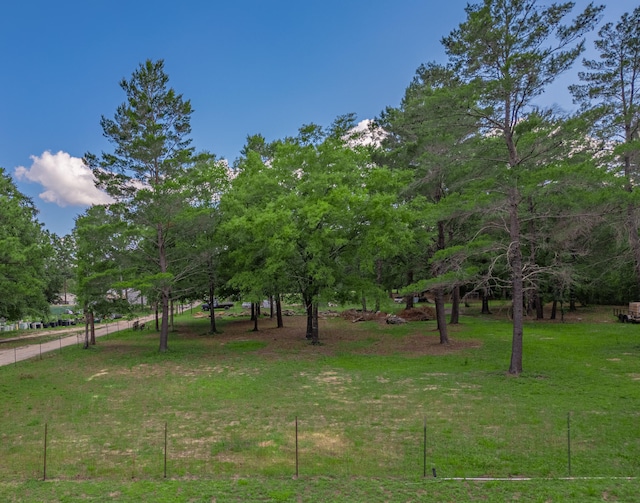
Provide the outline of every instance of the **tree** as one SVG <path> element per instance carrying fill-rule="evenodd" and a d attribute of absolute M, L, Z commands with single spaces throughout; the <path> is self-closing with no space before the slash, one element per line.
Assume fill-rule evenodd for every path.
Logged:
<path fill-rule="evenodd" d="M 441 210 L 444 198 L 460 190 L 465 171 L 464 158 L 470 154 L 464 145 L 476 129 L 475 121 L 467 115 L 469 97 L 465 97 L 465 89 L 450 69 L 432 63 L 419 67 L 413 81 L 406 91 L 400 107 L 396 109 L 387 109 L 380 119 L 380 124 L 386 133 L 383 143 L 386 155 L 384 160 L 396 169 L 407 170 L 411 175 L 411 182 L 402 193 L 403 197 L 410 199 L 423 198 L 422 217 L 416 230 L 416 241 L 420 241 L 420 234 L 427 234 L 431 244 L 419 252 L 430 264 L 430 271 L 424 271 L 425 276 L 430 275 L 429 289 L 434 293 L 437 323 L 442 345 L 449 342 L 445 316 L 445 287 L 455 291 L 458 283 L 446 274 L 452 272 L 440 255 L 454 238 L 455 214 Z"/>
<path fill-rule="evenodd" d="M 583 110 L 593 122 L 592 131 L 609 145 L 616 145 L 611 168 L 623 176 L 626 183 L 624 189 L 628 194 L 621 199 L 626 202 L 623 208 L 623 218 L 634 265 L 636 281 L 636 290 L 640 289 L 640 236 L 638 232 L 640 213 L 636 180 L 639 173 L 640 145 L 640 6 L 630 14 L 625 13 L 617 24 L 607 23 L 599 31 L 595 46 L 599 54 L 599 59 L 582 61 L 587 70 L 579 73 L 579 78 L 584 82 L 570 87 L 576 101 L 581 104 Z"/>
<path fill-rule="evenodd" d="M 563 24 L 563 19 L 572 11 L 573 3 L 568 2 L 540 8 L 535 0 L 484 0 L 481 4 L 467 5 L 467 20 L 442 40 L 453 70 L 464 81 L 474 85 L 477 105 L 470 110 L 470 115 L 477 119 L 479 131 L 496 139 L 484 158 L 500 170 L 501 190 L 505 191 L 506 213 L 504 222 L 509 238 L 507 262 L 510 276 L 513 317 L 512 351 L 508 373 L 517 375 L 522 372 L 523 347 L 523 321 L 524 289 L 521 206 L 524 202 L 521 186 L 522 175 L 533 165 L 550 156 L 548 141 L 538 144 L 532 140 L 525 146 L 519 141 L 522 134 L 532 132 L 537 120 L 529 120 L 525 126 L 523 120 L 537 115 L 534 101 L 559 75 L 570 67 L 584 49 L 584 41 L 580 38 L 596 24 L 602 9 L 591 4 L 568 25 Z"/>
<path fill-rule="evenodd" d="M 216 289 L 220 282 L 221 273 L 219 260 L 223 245 L 219 235 L 219 224 L 222 216 L 219 205 L 222 194 L 229 188 L 229 170 L 226 161 L 216 159 L 213 154 L 201 153 L 191 168 L 187 170 L 179 181 L 185 199 L 188 203 L 176 220 L 175 255 L 183 261 L 187 261 L 189 266 L 176 271 L 174 293 L 177 298 L 200 299 L 206 296 L 210 307 L 214 305 Z M 210 309 L 210 333 L 217 333 L 214 310 Z"/>
<path fill-rule="evenodd" d="M 54 233 L 49 236 L 53 251 L 53 255 L 47 263 L 47 276 L 48 280 L 47 293 L 47 297 L 50 303 L 62 301 L 62 303 L 67 304 L 67 294 L 74 283 L 75 276 L 76 246 L 73 235 L 58 236 Z M 62 298 L 58 297 L 62 292 Z"/>
<path fill-rule="evenodd" d="M 11 320 L 18 320 L 27 314 L 36 314 L 44 316 L 48 313 L 48 304 L 45 294 L 47 286 L 47 279 L 45 267 L 46 262 L 53 254 L 48 237 L 37 220 L 37 212 L 31 200 L 19 191 L 9 176 L 0 167 L 0 293 L 0 317 Z"/>
<path fill-rule="evenodd" d="M 398 176 L 372 163 L 370 149 L 357 141 L 353 116 L 339 117 L 327 130 L 315 125 L 302 126 L 297 137 L 275 142 L 264 150 L 257 138 L 250 142 L 239 173 L 222 203 L 229 220 L 225 223 L 226 235 L 233 238 L 234 276 L 231 281 L 256 300 L 260 295 L 296 291 L 302 296 L 307 314 L 307 336 L 315 344 L 319 344 L 318 303 L 323 298 L 354 289 L 353 273 L 359 275 L 363 267 L 373 271 L 377 259 L 383 258 L 387 250 L 404 242 L 401 237 L 407 226 L 402 220 L 406 213 L 397 204 Z M 361 265 L 357 270 L 351 266 L 356 263 Z"/>
<path fill-rule="evenodd" d="M 258 316 L 256 310 L 256 304 L 269 295 L 279 296 L 282 292 L 296 290 L 286 274 L 286 263 L 278 260 L 276 242 L 270 241 L 273 231 L 281 225 L 277 218 L 270 214 L 267 209 L 270 202 L 282 196 L 292 186 L 272 168 L 275 144 L 268 144 L 262 135 L 253 135 L 248 137 L 240 157 L 236 162 L 234 168 L 235 176 L 232 181 L 229 191 L 222 196 L 220 206 L 222 217 L 221 234 L 226 245 L 221 257 L 227 273 L 227 288 L 241 293 L 245 299 L 251 301 L 254 330 L 258 325 Z M 269 254 L 274 255 L 267 264 Z"/>
<path fill-rule="evenodd" d="M 128 311 L 126 296 L 117 295 L 118 288 L 128 276 L 127 268 L 130 238 L 126 222 L 122 220 L 118 205 L 105 206 L 97 205 L 87 209 L 83 215 L 77 217 L 74 228 L 74 235 L 77 246 L 77 262 L 76 266 L 78 289 L 78 300 L 85 314 L 85 349 L 95 343 L 94 319 L 96 314 L 107 315 L 117 311 L 121 313 Z"/>
<path fill-rule="evenodd" d="M 92 168 L 100 187 L 105 189 L 117 202 L 126 203 L 124 216 L 139 231 L 138 252 L 145 257 L 140 262 L 140 282 L 148 285 L 157 294 L 162 310 L 159 351 L 163 352 L 168 350 L 169 305 L 174 277 L 169 259 L 170 248 L 174 245 L 174 220 L 183 208 L 184 200 L 176 181 L 193 161 L 194 150 L 191 146 L 190 131 L 191 103 L 169 87 L 162 59 L 155 62 L 148 60 L 133 73 L 130 80 L 123 79 L 120 84 L 127 97 L 127 101 L 118 107 L 114 119 L 102 117 L 101 124 L 105 137 L 115 146 L 112 154 L 103 153 L 99 159 L 95 155 L 87 154 L 84 161 Z"/>

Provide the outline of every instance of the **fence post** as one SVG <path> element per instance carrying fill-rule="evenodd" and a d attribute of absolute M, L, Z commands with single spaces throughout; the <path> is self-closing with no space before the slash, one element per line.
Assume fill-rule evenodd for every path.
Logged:
<path fill-rule="evenodd" d="M 47 439 L 48 427 L 48 423 L 45 423 L 44 443 L 43 468 L 43 481 L 46 481 L 47 458 Z"/>
<path fill-rule="evenodd" d="M 296 479 L 298 478 L 299 474 L 299 458 L 298 437 L 298 418 L 296 415 L 295 420 L 295 467 L 296 465 L 295 471 L 295 475 Z"/>
<path fill-rule="evenodd" d="M 568 467 L 568 472 L 570 478 L 571 476 L 571 471 L 572 473 L 571 466 L 571 431 L 570 412 L 568 412 L 567 417 L 567 445 Z"/>
<path fill-rule="evenodd" d="M 167 422 L 165 422 L 164 435 L 164 478 L 168 477 L 167 476 Z"/>
<path fill-rule="evenodd" d="M 424 417 L 423 430 L 423 478 L 426 478 L 427 474 L 427 433 L 426 420 L 426 416 Z"/>

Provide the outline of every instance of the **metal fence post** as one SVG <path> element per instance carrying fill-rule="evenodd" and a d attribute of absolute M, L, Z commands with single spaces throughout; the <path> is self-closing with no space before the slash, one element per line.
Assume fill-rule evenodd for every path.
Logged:
<path fill-rule="evenodd" d="M 298 478 L 299 474 L 299 457 L 298 436 L 298 418 L 296 415 L 295 420 L 295 464 L 296 468 L 295 469 L 295 473 L 296 479 Z"/>
<path fill-rule="evenodd" d="M 43 466 L 43 481 L 47 480 L 46 479 L 47 461 L 47 439 L 48 427 L 48 423 L 45 423 L 44 444 Z"/>
<path fill-rule="evenodd" d="M 167 476 L 167 422 L 165 422 L 164 435 L 164 478 L 168 477 Z"/>
<path fill-rule="evenodd" d="M 426 478 L 427 474 L 427 434 L 426 417 L 425 415 L 423 426 L 423 478 Z"/>
<path fill-rule="evenodd" d="M 571 476 L 572 471 L 571 468 L 571 431 L 570 412 L 568 412 L 567 417 L 567 445 L 568 467 L 568 472 L 570 478 Z"/>

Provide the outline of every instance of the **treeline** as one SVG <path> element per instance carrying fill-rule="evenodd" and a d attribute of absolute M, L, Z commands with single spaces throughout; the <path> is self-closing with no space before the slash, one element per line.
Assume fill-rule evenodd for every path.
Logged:
<path fill-rule="evenodd" d="M 73 268 L 73 258 L 74 248 L 69 237 L 64 238 L 47 232 L 37 220 L 37 211 L 31 199 L 20 193 L 10 176 L 0 167 L 0 317 L 2 324 L 6 321 L 17 321 L 27 316 L 48 318 L 50 303 L 64 301 L 65 293 L 72 285 L 75 274 Z"/>
<path fill-rule="evenodd" d="M 250 136 L 233 166 L 209 153 L 196 151 L 190 140 L 191 103 L 169 87 L 162 61 L 145 61 L 121 86 L 127 97 L 112 119 L 101 118 L 104 135 L 113 143 L 113 152 L 85 156 L 85 162 L 114 203 L 91 208 L 75 222 L 77 294 L 88 313 L 125 298 L 127 289 L 141 292 L 161 310 L 160 351 L 167 350 L 170 306 L 173 300 L 235 295 L 254 302 L 292 292 L 301 295 L 307 311 L 307 338 L 318 343 L 318 301 L 360 302 L 365 309 L 378 309 L 392 290 L 407 293 L 429 290 L 434 295 L 441 343 L 448 343 L 445 297 L 453 298 L 453 322 L 461 294 L 477 292 L 485 299 L 495 294 L 512 299 L 513 339 L 509 373 L 521 373 L 524 316 L 545 317 L 543 307 L 576 301 L 623 304 L 640 295 L 640 238 L 638 234 L 637 165 L 639 151 L 637 89 L 640 66 L 640 8 L 598 28 L 603 8 L 592 5 L 575 14 L 571 2 L 542 7 L 534 0 L 487 0 L 466 8 L 466 20 L 442 40 L 448 58 L 445 64 L 425 63 L 417 71 L 399 106 L 387 108 L 374 120 L 357 124 L 354 115 L 339 116 L 330 126 L 302 125 L 297 135 L 269 142 L 261 135 Z M 583 54 L 585 35 L 597 29 L 597 59 L 584 61 L 578 80 L 570 89 L 581 108 L 573 114 L 538 107 L 537 100 Z"/>

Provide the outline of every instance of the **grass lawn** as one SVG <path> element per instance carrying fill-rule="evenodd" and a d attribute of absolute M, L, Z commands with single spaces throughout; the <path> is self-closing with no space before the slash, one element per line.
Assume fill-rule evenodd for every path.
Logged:
<path fill-rule="evenodd" d="M 525 373 L 517 378 L 507 376 L 511 334 L 510 324 L 499 315 L 481 317 L 473 305 L 451 331 L 452 345 L 440 347 L 434 322 L 414 322 L 399 326 L 374 321 L 357 323 L 330 317 L 320 323 L 322 346 L 312 347 L 304 338 L 304 317 L 286 317 L 284 330 L 267 318 L 261 320 L 259 333 L 247 319 L 222 316 L 217 321 L 222 334 L 208 335 L 208 319 L 186 313 L 178 318 L 168 354 L 157 353 L 157 333 L 126 331 L 100 339 L 92 350 L 71 347 L 38 360 L 0 368 L 0 394 L 3 403 L 0 423 L 0 501 L 634 501 L 638 498 L 640 468 L 640 326 L 615 323 L 610 311 L 583 308 L 564 322 L 528 322 L 525 331 Z M 45 430 L 47 434 L 46 479 L 43 483 Z M 477 477 L 508 479 L 495 481 L 472 481 Z"/>

